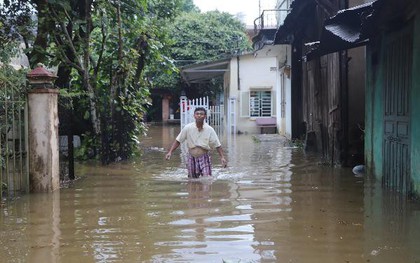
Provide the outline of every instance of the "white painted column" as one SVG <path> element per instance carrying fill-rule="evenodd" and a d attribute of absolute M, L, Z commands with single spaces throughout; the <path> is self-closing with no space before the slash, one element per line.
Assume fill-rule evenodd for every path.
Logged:
<path fill-rule="evenodd" d="M 28 133 L 29 147 L 28 151 L 29 165 L 30 192 L 50 192 L 59 189 L 59 161 L 58 116 L 58 90 L 54 88 L 53 81 L 56 77 L 41 65 L 27 74 L 31 90 L 28 92 Z"/>

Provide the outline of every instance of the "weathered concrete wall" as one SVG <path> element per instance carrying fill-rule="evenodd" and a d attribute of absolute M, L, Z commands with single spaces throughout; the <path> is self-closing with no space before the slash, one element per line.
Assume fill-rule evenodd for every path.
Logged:
<path fill-rule="evenodd" d="M 50 192 L 59 189 L 59 165 L 58 132 L 58 110 L 57 108 L 58 90 L 52 89 L 41 88 L 30 91 L 28 95 L 28 113 L 29 159 L 30 192 Z"/>

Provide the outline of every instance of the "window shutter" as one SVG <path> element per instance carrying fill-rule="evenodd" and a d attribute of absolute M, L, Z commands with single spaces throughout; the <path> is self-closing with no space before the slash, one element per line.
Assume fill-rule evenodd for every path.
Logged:
<path fill-rule="evenodd" d="M 273 89 L 271 92 L 272 104 L 271 103 L 272 108 L 272 112 L 271 115 L 274 116 L 278 115 L 277 114 L 277 106 L 276 93 Z"/>
<path fill-rule="evenodd" d="M 247 92 L 241 92 L 240 111 L 240 116 L 243 117 L 248 117 L 250 116 L 249 109 L 249 91 L 245 91 Z"/>

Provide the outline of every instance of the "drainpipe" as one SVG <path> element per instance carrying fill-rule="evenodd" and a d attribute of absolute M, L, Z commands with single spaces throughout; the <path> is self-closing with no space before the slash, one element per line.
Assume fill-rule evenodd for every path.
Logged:
<path fill-rule="evenodd" d="M 240 58 L 241 57 L 237 56 L 237 76 L 238 90 L 240 90 Z"/>

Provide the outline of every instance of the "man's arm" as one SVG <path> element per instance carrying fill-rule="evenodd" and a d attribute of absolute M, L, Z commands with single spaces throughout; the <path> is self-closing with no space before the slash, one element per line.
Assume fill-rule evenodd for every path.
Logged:
<path fill-rule="evenodd" d="M 225 169 L 227 166 L 227 160 L 225 159 L 223 150 L 221 146 L 217 147 L 216 148 L 216 149 L 220 157 L 221 163 L 222 161 L 222 165 Z"/>
<path fill-rule="evenodd" d="M 168 160 L 171 158 L 172 152 L 176 150 L 179 147 L 180 143 L 181 142 L 179 142 L 176 140 L 175 140 L 170 149 L 166 155 L 165 157 L 167 161 Z"/>

